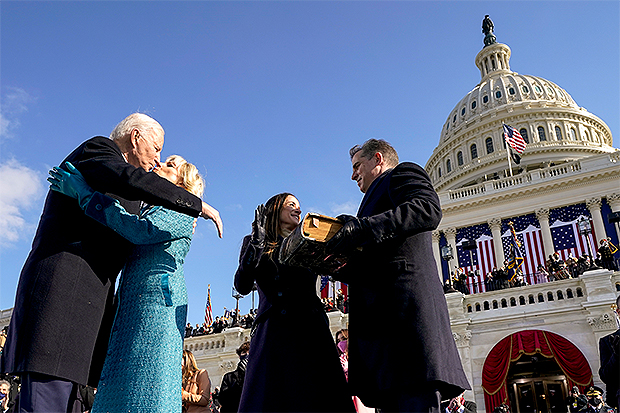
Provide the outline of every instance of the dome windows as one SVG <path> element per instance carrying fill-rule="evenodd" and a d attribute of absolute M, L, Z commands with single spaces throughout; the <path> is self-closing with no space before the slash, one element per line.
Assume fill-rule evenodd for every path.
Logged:
<path fill-rule="evenodd" d="M 569 133 L 569 137 L 571 141 L 572 140 L 576 141 L 577 139 L 576 132 L 574 128 L 571 128 Z"/>
<path fill-rule="evenodd" d="M 540 94 L 542 93 L 542 89 L 537 85 L 536 84 L 535 89 L 536 93 Z"/>
<path fill-rule="evenodd" d="M 491 137 L 487 137 L 485 141 L 487 154 L 490 154 L 494 152 L 494 150 L 493 141 Z"/>
<path fill-rule="evenodd" d="M 523 128 L 521 128 L 519 132 L 526 143 L 529 143 L 529 139 L 527 131 L 527 129 Z"/>
<path fill-rule="evenodd" d="M 516 92 L 514 88 L 512 87 L 511 86 L 508 90 L 510 95 L 515 95 Z"/>
<path fill-rule="evenodd" d="M 438 177 L 441 178 L 442 176 L 442 172 L 441 167 L 438 167 Z"/>
<path fill-rule="evenodd" d="M 539 139 L 539 141 L 547 141 L 544 127 L 540 126 L 537 128 Z"/>
<path fill-rule="evenodd" d="M 463 154 L 462 151 L 459 151 L 457 154 L 457 162 L 458 166 L 462 166 L 464 162 L 463 158 Z"/>
<path fill-rule="evenodd" d="M 555 126 L 555 132 L 557 141 L 558 140 L 562 140 L 562 134 L 561 130 L 559 126 Z"/>
<path fill-rule="evenodd" d="M 523 93 L 529 94 L 529 88 L 527 86 L 523 85 L 522 84 L 522 89 Z"/>
<path fill-rule="evenodd" d="M 471 158 L 472 160 L 477 158 L 478 156 L 476 144 L 475 143 L 470 146 L 470 150 Z"/>
<path fill-rule="evenodd" d="M 488 103 L 489 100 L 488 95 L 484 95 L 486 96 L 483 96 L 483 103 L 486 103 L 484 104 Z"/>
<path fill-rule="evenodd" d="M 446 161 L 446 172 L 449 173 L 453 170 L 452 169 L 451 161 L 452 160 L 448 159 Z"/>
<path fill-rule="evenodd" d="M 456 121 L 457 116 L 456 113 L 453 117 L 453 123 L 457 122 Z"/>
<path fill-rule="evenodd" d="M 471 108 L 473 111 L 476 107 L 477 103 L 474 99 L 474 102 L 473 100 L 471 104 Z"/>
<path fill-rule="evenodd" d="M 464 106 L 461 111 L 461 116 L 464 116 L 465 114 L 466 109 Z"/>
<path fill-rule="evenodd" d="M 502 92 L 498 90 L 498 91 L 495 92 L 495 95 L 496 99 L 501 99 L 502 95 Z"/>

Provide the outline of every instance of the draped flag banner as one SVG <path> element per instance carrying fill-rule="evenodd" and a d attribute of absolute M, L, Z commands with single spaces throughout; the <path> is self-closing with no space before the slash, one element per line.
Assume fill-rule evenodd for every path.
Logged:
<path fill-rule="evenodd" d="M 207 302 L 206 300 L 205 314 L 204 327 L 207 328 L 211 326 L 213 322 L 212 308 L 211 304 L 210 289 L 210 283 L 208 286 Z"/>
<path fill-rule="evenodd" d="M 341 290 L 346 299 L 348 295 L 348 285 L 339 281 L 330 282 L 328 276 L 321 276 L 321 284 L 319 289 L 321 298 L 333 298 L 336 296 L 335 291 Z"/>

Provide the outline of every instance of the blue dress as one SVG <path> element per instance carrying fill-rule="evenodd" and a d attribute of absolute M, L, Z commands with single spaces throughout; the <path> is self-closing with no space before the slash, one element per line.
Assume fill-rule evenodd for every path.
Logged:
<path fill-rule="evenodd" d="M 184 259 L 189 250 L 193 231 L 193 217 L 157 206 L 143 209 L 139 217 L 126 212 L 118 202 L 95 192 L 86 209 L 86 214 L 114 230 L 136 245 L 122 272 L 117 292 L 118 306 L 110 338 L 108 350 L 98 387 L 92 412 L 96 413 L 147 412 L 182 412 L 181 392 L 182 386 L 181 368 L 182 362 L 183 339 L 187 309 L 187 294 L 183 272 Z"/>

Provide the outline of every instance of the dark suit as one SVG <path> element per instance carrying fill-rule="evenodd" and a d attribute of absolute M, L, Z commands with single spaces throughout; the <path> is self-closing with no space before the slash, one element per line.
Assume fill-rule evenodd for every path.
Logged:
<path fill-rule="evenodd" d="M 609 406 L 619 408 L 620 400 L 620 328 L 615 332 L 603 337 L 599 341 L 599 348 L 601 365 L 599 371 L 599 375 L 601 379 L 606 385 L 606 401 Z M 612 348 L 615 344 L 615 349 Z"/>
<path fill-rule="evenodd" d="M 115 281 L 133 246 L 114 232 L 86 216 L 79 207 L 77 200 L 53 191 L 49 191 L 30 253 L 21 272 L 6 345 L 1 361 L 2 371 L 14 373 L 39 373 L 81 384 L 97 385 L 105 356 L 109 334 L 114 315 L 113 297 Z M 200 199 L 157 175 L 132 166 L 125 161 L 117 145 L 106 137 L 94 137 L 80 145 L 65 160 L 73 163 L 94 190 L 133 201 L 120 200 L 127 210 L 134 213 L 139 212 L 140 200 L 198 217 L 202 207 Z"/>
<path fill-rule="evenodd" d="M 344 272 L 336 276 L 350 283 L 349 356 L 349 384 L 365 405 L 380 408 L 403 395 L 427 395 L 439 390 L 443 399 L 453 398 L 470 388 L 452 335 L 446 302 L 431 246 L 431 231 L 437 227 L 442 215 L 438 197 L 425 171 L 414 163 L 402 163 L 376 178 L 369 187 L 359 208 L 358 217 L 368 217 L 373 238 L 364 245 L 362 254 L 352 257 Z M 395 332 L 392 336 L 383 335 L 368 326 L 381 326 L 381 330 Z"/>

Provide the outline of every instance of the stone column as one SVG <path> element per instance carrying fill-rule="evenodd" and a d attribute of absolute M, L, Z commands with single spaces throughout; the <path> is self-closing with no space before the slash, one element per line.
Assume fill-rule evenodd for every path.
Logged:
<path fill-rule="evenodd" d="M 586 205 L 591 214 L 594 227 L 594 231 L 595 235 L 593 248 L 592 252 L 594 257 L 596 257 L 596 252 L 598 248 L 598 244 L 599 240 L 607 237 L 601 212 L 602 201 L 600 197 L 596 198 L 591 198 L 586 200 Z"/>
<path fill-rule="evenodd" d="M 540 224 L 543 241 L 544 255 L 545 262 L 550 254 L 551 256 L 555 251 L 552 235 L 550 230 L 549 221 L 549 214 L 550 212 L 548 208 L 541 208 L 534 211 Z"/>
<path fill-rule="evenodd" d="M 443 286 L 442 262 L 442 260 L 439 242 L 441 237 L 441 232 L 438 230 L 433 230 L 432 233 L 432 247 L 433 255 L 435 259 L 438 272 L 439 278 Z"/>
<path fill-rule="evenodd" d="M 502 266 L 505 260 L 502 243 L 501 236 L 501 218 L 495 218 L 491 219 L 487 221 L 492 233 L 494 249 L 496 261 L 496 267 L 498 268 Z"/>
<path fill-rule="evenodd" d="M 444 228 L 443 232 L 447 240 L 448 244 L 452 247 L 453 255 L 453 259 L 449 261 L 448 266 L 450 273 L 454 266 L 458 266 L 457 249 L 455 240 L 456 236 L 456 228 L 452 227 Z"/>

